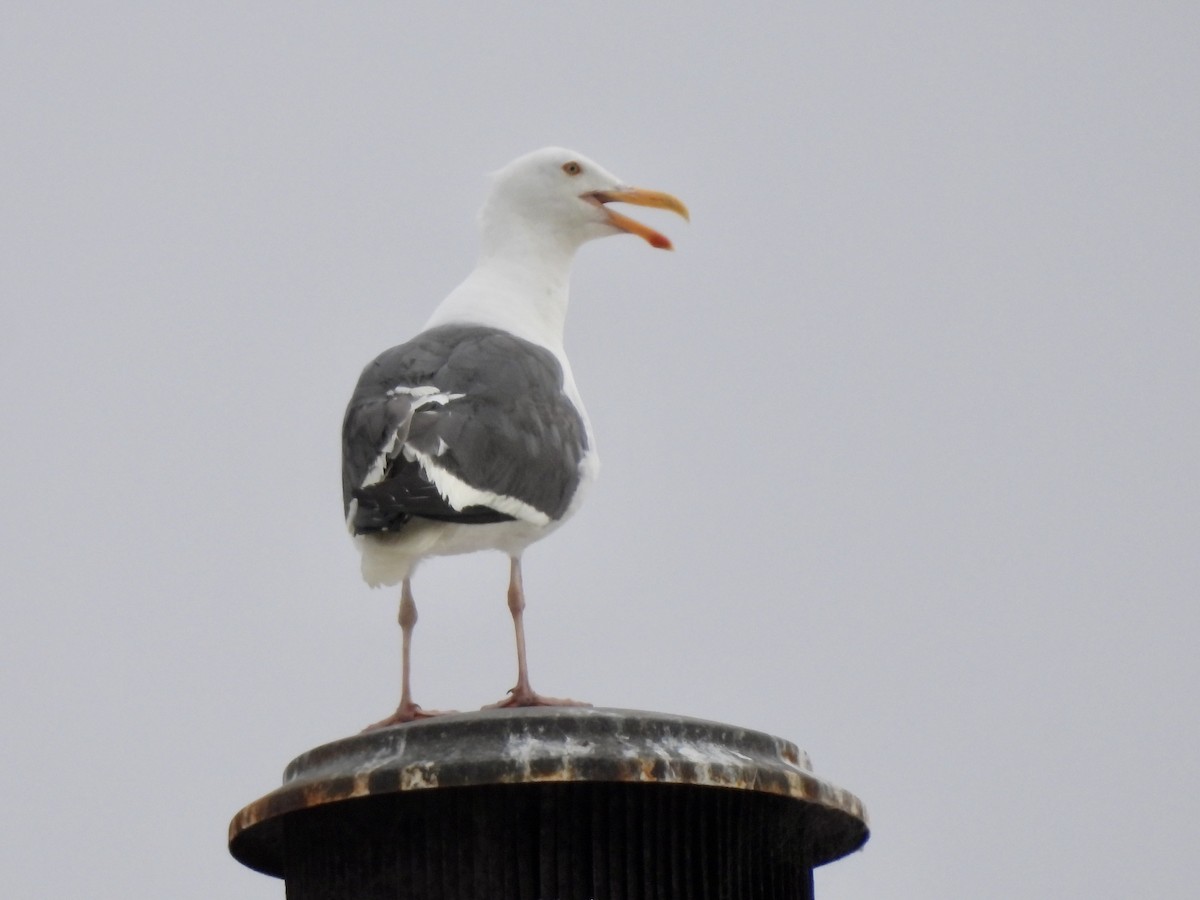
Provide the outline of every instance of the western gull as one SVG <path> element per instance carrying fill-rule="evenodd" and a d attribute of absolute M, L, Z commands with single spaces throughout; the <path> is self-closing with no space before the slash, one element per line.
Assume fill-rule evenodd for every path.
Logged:
<path fill-rule="evenodd" d="M 619 233 L 637 234 L 655 248 L 672 249 L 667 237 L 605 206 L 615 201 L 663 209 L 688 217 L 685 205 L 670 194 L 631 187 L 579 153 L 553 146 L 522 156 L 497 172 L 480 216 L 481 252 L 475 270 L 442 301 L 418 336 L 379 355 L 365 367 L 347 407 L 343 425 L 343 500 L 347 525 L 361 552 L 363 577 L 372 587 L 401 585 L 402 678 L 400 703 L 392 715 L 369 728 L 398 724 L 434 714 L 413 703 L 410 687 L 410 649 L 417 613 L 410 582 L 417 564 L 428 557 L 497 549 L 511 558 L 507 600 L 516 635 L 518 682 L 495 707 L 575 704 L 535 693 L 529 682 L 524 635 L 521 556 L 526 547 L 555 530 L 577 510 L 599 467 L 590 426 L 563 345 L 570 268 L 577 249 L 589 240 Z"/>

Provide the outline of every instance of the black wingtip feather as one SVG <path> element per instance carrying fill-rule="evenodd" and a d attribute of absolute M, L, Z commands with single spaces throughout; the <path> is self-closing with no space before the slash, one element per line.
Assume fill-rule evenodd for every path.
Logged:
<path fill-rule="evenodd" d="M 457 511 L 428 483 L 407 483 L 397 480 L 386 480 L 379 483 L 355 490 L 353 495 L 357 502 L 353 525 L 355 534 L 367 534 L 398 531 L 413 518 L 464 524 L 486 524 L 515 520 L 512 516 L 481 505 L 471 506 Z"/>

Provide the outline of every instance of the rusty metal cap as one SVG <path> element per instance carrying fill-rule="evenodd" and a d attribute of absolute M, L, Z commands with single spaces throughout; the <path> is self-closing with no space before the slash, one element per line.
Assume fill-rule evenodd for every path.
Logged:
<path fill-rule="evenodd" d="M 278 877 L 283 869 L 283 817 L 319 806 L 359 798 L 452 787 L 559 782 L 676 784 L 749 791 L 791 798 L 828 817 L 832 832 L 842 835 L 831 860 L 857 850 L 868 838 L 867 816 L 862 802 L 855 796 L 814 776 L 809 758 L 791 742 L 757 731 L 675 715 L 616 709 L 561 707 L 499 710 L 441 716 L 353 736 L 315 748 L 296 758 L 286 769 L 282 786 L 239 811 L 229 826 L 230 853 L 246 866 Z"/>

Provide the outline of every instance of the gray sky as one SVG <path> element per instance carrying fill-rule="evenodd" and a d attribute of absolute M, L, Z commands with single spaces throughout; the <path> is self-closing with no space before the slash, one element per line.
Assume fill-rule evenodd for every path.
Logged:
<path fill-rule="evenodd" d="M 581 515 L 525 556 L 532 681 L 546 693 L 727 721 L 789 737 L 812 754 L 818 773 L 865 799 L 875 832 L 864 852 L 818 872 L 819 897 L 1172 897 L 1195 891 L 1200 561 L 1200 296 L 1200 13 L 1195 3 L 787 4 L 749 13 L 711 2 L 671 8 L 611 0 L 570 6 L 246 3 L 63 5 L 9 2 L 0 13 L 0 250 L 3 507 L 0 862 L 7 897 L 282 898 L 282 885 L 234 864 L 223 843 L 231 814 L 275 785 L 288 759 L 389 713 L 397 700 L 396 595 L 364 587 L 339 511 L 339 417 L 363 363 L 411 334 L 472 264 L 485 173 L 545 143 L 574 147 L 635 184 L 674 192 L 692 207 L 693 224 L 639 212 L 676 241 L 675 255 L 620 237 L 584 247 L 575 271 L 568 345 L 605 465 Z M 515 676 L 503 557 L 486 555 L 429 562 L 416 580 L 415 695 L 425 706 L 471 708 L 500 698 Z"/>

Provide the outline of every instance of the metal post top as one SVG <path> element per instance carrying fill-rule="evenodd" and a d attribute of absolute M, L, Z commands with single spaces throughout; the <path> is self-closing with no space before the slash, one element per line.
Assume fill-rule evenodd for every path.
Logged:
<path fill-rule="evenodd" d="M 859 848 L 868 836 L 866 812 L 859 798 L 816 777 L 806 754 L 789 741 L 740 727 L 675 715 L 604 708 L 535 707 L 445 715 L 357 735 L 315 748 L 294 759 L 286 769 L 282 786 L 239 811 L 229 826 L 230 853 L 252 868 L 270 872 L 282 845 L 282 816 L 350 799 L 447 788 L 545 783 L 649 783 L 732 789 L 789 798 L 805 805 L 824 827 L 840 835 L 841 856 Z"/>

